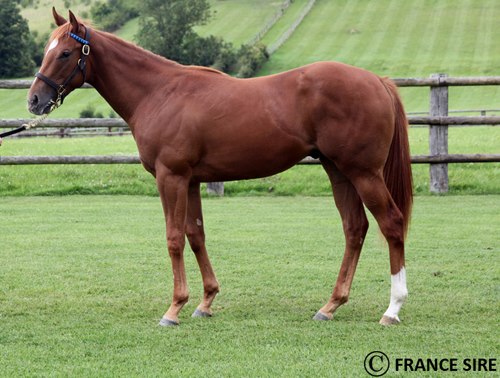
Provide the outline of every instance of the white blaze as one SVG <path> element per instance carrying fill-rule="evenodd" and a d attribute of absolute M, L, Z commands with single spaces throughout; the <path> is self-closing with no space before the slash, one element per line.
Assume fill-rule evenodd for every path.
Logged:
<path fill-rule="evenodd" d="M 402 306 L 406 299 L 408 294 L 406 282 L 406 272 L 403 266 L 397 274 L 391 275 L 391 297 L 390 304 L 387 310 L 383 315 L 399 320 L 398 314 Z"/>
<path fill-rule="evenodd" d="M 47 50 L 46 56 L 47 55 L 49 51 L 55 48 L 58 44 L 58 39 L 54 39 L 50 44 Z"/>

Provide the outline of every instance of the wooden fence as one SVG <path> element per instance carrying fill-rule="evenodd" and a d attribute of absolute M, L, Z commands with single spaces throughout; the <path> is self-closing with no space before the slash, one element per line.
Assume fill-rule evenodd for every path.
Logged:
<path fill-rule="evenodd" d="M 492 77 L 449 77 L 444 74 L 434 74 L 427 78 L 398 78 L 393 80 L 400 87 L 430 87 L 430 107 L 428 116 L 408 116 L 410 125 L 429 125 L 429 138 L 430 154 L 412 156 L 411 161 L 415 164 L 430 164 L 430 191 L 437 193 L 443 193 L 448 191 L 448 163 L 483 162 L 500 162 L 500 154 L 448 154 L 448 127 L 460 125 L 472 126 L 477 125 L 500 125 L 500 116 L 448 116 L 448 87 L 453 86 L 471 86 L 500 85 L 500 76 Z M 0 165 L 53 164 L 136 164 L 140 163 L 138 156 L 0 156 Z M 116 128 L 127 129 L 125 122 L 119 118 L 111 118 L 83 119 L 46 119 L 40 127 L 53 128 Z M 27 89 L 31 84 L 30 80 L 0 80 L 0 89 Z M 9 120 L 0 120 L 0 128 L 14 128 L 29 120 L 23 119 L 13 119 Z M 209 185 L 209 191 L 223 195 L 223 183 L 213 183 Z M 303 160 L 298 164 L 319 164 L 317 159 L 307 158 Z M 86 84 L 84 88 L 91 88 Z"/>

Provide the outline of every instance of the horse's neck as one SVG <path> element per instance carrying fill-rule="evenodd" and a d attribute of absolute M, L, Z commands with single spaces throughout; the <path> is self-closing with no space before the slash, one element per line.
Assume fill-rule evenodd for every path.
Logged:
<path fill-rule="evenodd" d="M 132 126 L 135 111 L 142 101 L 146 101 L 152 91 L 161 87 L 166 87 L 181 66 L 174 62 L 163 59 L 126 42 L 118 40 L 100 32 L 95 32 L 94 37 L 91 41 L 92 45 L 91 50 L 92 59 L 91 72 L 88 81 L 123 119 Z"/>

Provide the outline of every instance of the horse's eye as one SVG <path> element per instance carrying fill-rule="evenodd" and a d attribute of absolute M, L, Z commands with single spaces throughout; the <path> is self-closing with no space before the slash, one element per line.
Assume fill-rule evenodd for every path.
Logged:
<path fill-rule="evenodd" d="M 60 59 L 68 58 L 71 54 L 71 52 L 67 50 L 65 50 L 65 52 L 64 50 L 60 56 Z"/>

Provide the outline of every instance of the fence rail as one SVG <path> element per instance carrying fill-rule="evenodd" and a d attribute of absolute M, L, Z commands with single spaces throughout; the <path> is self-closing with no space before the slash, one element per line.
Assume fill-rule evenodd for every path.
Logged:
<path fill-rule="evenodd" d="M 79 156 L 67 155 L 65 156 L 0 156 L 0 165 L 39 165 L 62 164 L 140 164 L 140 158 L 136 155 L 107 155 Z M 500 155 L 492 154 L 453 154 L 449 155 L 416 155 L 411 157 L 411 163 L 416 164 L 445 163 L 485 162 L 500 162 Z M 303 165 L 320 164 L 320 160 L 308 157 L 300 161 L 298 164 Z"/>
<path fill-rule="evenodd" d="M 15 80 L 17 79 L 12 80 L 10 79 L 8 80 L 0 80 L 0 89 L 29 89 L 33 81 L 34 80 L 20 79 Z M 84 88 L 92 88 L 91 84 L 86 83 L 81 87 Z"/>
<path fill-rule="evenodd" d="M 500 85 L 500 76 L 488 76 L 466 77 L 450 77 L 444 76 L 436 77 L 433 75 L 428 78 L 394 78 L 392 79 L 398 87 L 435 87 L 439 86 L 443 87 L 456 86 L 479 86 Z"/>
<path fill-rule="evenodd" d="M 440 125 L 449 126 L 467 125 L 471 126 L 478 125 L 500 125 L 500 116 L 409 116 L 408 118 L 410 125 L 432 125 L 438 126 Z M 69 119 L 54 119 L 45 119 L 37 128 L 121 128 L 128 129 L 128 125 L 120 118 L 91 118 Z M 0 128 L 14 128 L 19 126 L 32 120 L 33 119 L 5 119 L 0 121 Z"/>
<path fill-rule="evenodd" d="M 500 76 L 478 77 L 449 77 L 444 74 L 434 74 L 427 78 L 397 78 L 391 79 L 400 87 L 430 87 L 430 107 L 428 116 L 408 116 L 410 125 L 429 125 L 429 137 L 430 155 L 422 155 L 412 156 L 411 160 L 413 164 L 430 164 L 430 187 L 432 192 L 442 193 L 448 191 L 448 163 L 481 162 L 500 162 L 500 154 L 448 154 L 448 126 L 500 125 L 500 116 L 448 116 L 448 86 L 481 86 L 500 85 Z M 141 161 L 138 156 L 0 156 L 0 165 L 55 164 L 137 164 Z M 120 118 L 96 118 L 85 119 L 48 119 L 39 127 L 50 128 L 115 128 L 128 129 L 126 123 Z M 0 89 L 26 89 L 31 86 L 32 80 L 0 80 Z M 30 120 L 22 119 L 12 119 L 8 120 L 0 120 L 0 128 L 14 128 Z M 307 158 L 303 160 L 298 164 L 318 164 L 319 160 Z M 214 185 L 215 191 L 223 192 L 223 185 Z M 92 88 L 87 83 L 82 88 Z"/>
<path fill-rule="evenodd" d="M 53 118 L 44 120 L 42 124 L 36 127 L 39 128 L 111 128 L 115 127 L 122 128 L 128 128 L 128 126 L 124 120 L 120 118 L 90 118 L 68 119 L 60 119 Z M 0 128 L 14 128 L 19 126 L 32 120 L 33 119 L 5 119 L 0 121 Z"/>

